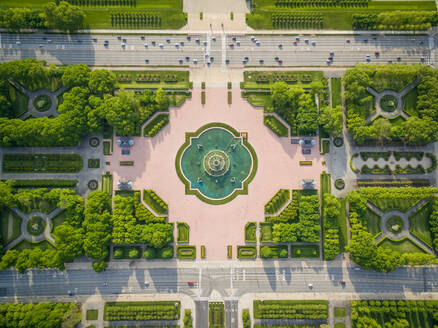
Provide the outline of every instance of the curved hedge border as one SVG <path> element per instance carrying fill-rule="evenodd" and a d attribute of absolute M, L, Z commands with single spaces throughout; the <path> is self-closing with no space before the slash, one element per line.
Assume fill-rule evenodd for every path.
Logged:
<path fill-rule="evenodd" d="M 334 185 L 336 189 L 340 190 L 344 189 L 345 185 L 345 181 L 342 179 L 337 179 L 336 181 L 335 179 Z"/>
<path fill-rule="evenodd" d="M 255 259 L 257 256 L 257 250 L 256 246 L 250 245 L 244 245 L 242 246 L 237 246 L 237 258 L 242 259 Z"/>
<path fill-rule="evenodd" d="M 344 143 L 343 138 L 339 137 L 335 137 L 333 140 L 333 144 L 337 147 L 339 147 L 343 146 Z"/>
<path fill-rule="evenodd" d="M 179 245 L 178 247 L 177 245 L 177 251 L 176 251 L 178 260 L 179 259 L 196 259 L 196 247 L 194 246 Z"/>
<path fill-rule="evenodd" d="M 257 242 L 256 235 L 257 223 L 255 222 L 248 222 L 245 226 L 245 242 L 248 243 L 248 242 L 253 243 Z M 254 238 L 250 238 L 250 237 L 252 234 Z M 255 229 L 252 231 L 250 230 Z"/>
<path fill-rule="evenodd" d="M 357 157 L 360 155 L 357 153 L 355 154 L 353 154 L 350 158 L 350 166 L 351 170 L 355 173 L 359 173 L 360 171 L 353 166 L 353 158 Z"/>
<path fill-rule="evenodd" d="M 221 205 L 231 201 L 239 195 L 248 195 L 248 186 L 255 176 L 258 166 L 258 160 L 254 149 L 247 141 L 242 139 L 242 144 L 247 148 L 251 155 L 252 159 L 252 169 L 249 176 L 245 180 L 243 183 L 243 188 L 239 190 L 235 189 L 232 194 L 222 199 L 211 199 L 204 196 L 196 189 L 190 189 L 190 182 L 184 175 L 181 170 L 180 165 L 182 155 L 185 150 L 190 144 L 190 138 L 198 136 L 204 131 L 210 128 L 217 127 L 226 129 L 236 137 L 241 137 L 241 134 L 235 129 L 225 123 L 217 122 L 212 122 L 201 127 L 194 132 L 186 132 L 186 139 L 183 145 L 178 150 L 175 160 L 175 166 L 178 177 L 185 184 L 185 194 L 190 195 L 195 195 L 201 200 L 211 205 Z"/>

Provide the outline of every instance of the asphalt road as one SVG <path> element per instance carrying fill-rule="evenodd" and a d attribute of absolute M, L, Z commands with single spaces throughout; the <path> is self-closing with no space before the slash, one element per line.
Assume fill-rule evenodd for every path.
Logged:
<path fill-rule="evenodd" d="M 309 264 L 279 262 L 279 267 L 273 267 L 271 262 L 268 267 L 214 268 L 203 268 L 201 274 L 198 268 L 120 269 L 109 269 L 99 274 L 91 270 L 68 270 L 64 272 L 53 270 L 31 270 L 24 274 L 19 274 L 15 271 L 0 272 L 0 297 L 21 296 L 68 296 L 68 291 L 75 295 L 92 295 L 98 292 L 103 295 L 126 294 L 165 293 L 183 293 L 195 298 L 208 297 L 214 289 L 224 297 L 237 297 L 250 292 L 279 292 L 370 293 L 438 292 L 438 268 L 434 267 L 402 268 L 387 274 L 361 270 L 357 271 L 352 268 L 344 269 L 340 267 L 327 267 L 316 261 Z M 195 286 L 188 286 L 187 281 L 195 281 Z M 346 281 L 345 286 L 341 286 L 340 281 Z M 145 286 L 145 281 L 149 282 L 149 286 Z M 309 289 L 309 283 L 314 286 Z"/>
<path fill-rule="evenodd" d="M 400 62 L 411 63 L 429 63 L 435 59 L 429 55 L 435 47 L 434 39 L 424 35 L 412 36 L 405 35 L 365 36 L 337 36 L 333 35 L 303 36 L 293 36 L 261 35 L 251 40 L 251 36 L 225 34 L 225 33 L 169 36 L 163 35 L 146 36 L 134 35 L 127 36 L 99 35 L 22 34 L 14 34 L 2 33 L 0 37 L 0 62 L 23 58 L 36 58 L 45 60 L 50 64 L 71 64 L 84 63 L 88 65 L 103 66 L 107 65 L 130 66 L 189 65 L 193 67 L 205 67 L 240 68 L 246 66 L 351 66 L 356 64 L 369 62 L 374 63 Z M 327 63 L 328 57 L 333 57 L 332 62 Z M 247 60 L 244 65 L 245 56 Z"/>

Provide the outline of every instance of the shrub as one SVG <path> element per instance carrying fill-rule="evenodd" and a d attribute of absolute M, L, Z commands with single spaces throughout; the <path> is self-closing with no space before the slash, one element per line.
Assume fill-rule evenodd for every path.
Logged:
<path fill-rule="evenodd" d="M 255 259 L 257 256 L 257 251 L 256 246 L 237 246 L 237 257 L 241 259 Z"/>
<path fill-rule="evenodd" d="M 180 301 L 152 301 L 150 302 L 106 302 L 104 308 L 104 321 L 117 321 L 134 320 L 138 321 L 151 320 L 178 320 L 180 316 Z"/>
<path fill-rule="evenodd" d="M 151 247 L 147 247 L 144 252 L 144 257 L 147 259 L 155 259 L 156 257 L 156 252 L 155 248 Z"/>
<path fill-rule="evenodd" d="M 251 323 L 250 314 L 248 309 L 243 309 L 242 314 L 243 328 L 251 328 Z"/>
<path fill-rule="evenodd" d="M 186 246 L 178 245 L 177 248 L 177 258 L 180 259 L 196 259 L 196 247 L 194 246 Z"/>
<path fill-rule="evenodd" d="M 123 257 L 123 250 L 121 249 L 115 249 L 113 255 L 114 258 L 117 259 L 122 259 Z"/>
<path fill-rule="evenodd" d="M 336 181 L 335 179 L 334 185 L 336 189 L 340 190 L 344 189 L 345 185 L 345 181 L 342 179 L 337 179 Z"/>
<path fill-rule="evenodd" d="M 280 189 L 269 201 L 265 206 L 265 213 L 268 214 L 273 214 L 277 212 L 290 198 L 290 191 L 287 189 Z"/>
<path fill-rule="evenodd" d="M 160 250 L 160 258 L 164 259 L 168 259 L 173 258 L 174 252 L 174 250 L 172 246 L 166 246 Z"/>

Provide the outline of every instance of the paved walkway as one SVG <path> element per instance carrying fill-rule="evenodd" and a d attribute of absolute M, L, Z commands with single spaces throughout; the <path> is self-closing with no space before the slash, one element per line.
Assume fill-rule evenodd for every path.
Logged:
<path fill-rule="evenodd" d="M 398 116 L 402 116 L 407 119 L 410 116 L 405 112 L 403 110 L 403 96 L 413 89 L 413 88 L 417 86 L 419 82 L 416 80 L 412 82 L 400 92 L 388 89 L 383 91 L 379 93 L 374 89 L 370 87 L 366 87 L 368 92 L 375 96 L 375 101 L 376 111 L 372 114 L 366 119 L 367 125 L 379 116 L 385 117 L 389 119 L 394 118 Z M 388 95 L 393 97 L 397 99 L 397 106 L 395 110 L 391 112 L 385 111 L 381 108 L 381 101 L 383 97 Z"/>
<path fill-rule="evenodd" d="M 28 96 L 28 101 L 27 112 L 23 113 L 19 118 L 24 120 L 30 116 L 36 117 L 36 118 L 52 116 L 57 116 L 60 114 L 57 110 L 57 96 L 63 93 L 67 88 L 64 86 L 53 92 L 49 90 L 44 89 L 40 89 L 35 91 L 31 91 L 25 88 L 20 84 L 16 82 L 10 80 L 9 82 L 15 87 Z M 36 97 L 42 95 L 46 95 L 51 99 L 51 104 L 50 108 L 46 111 L 42 112 L 35 109 L 34 105 L 34 101 Z"/>
<path fill-rule="evenodd" d="M 373 204 L 367 201 L 367 206 L 373 211 L 381 217 L 380 224 L 381 233 L 376 239 L 377 244 L 386 237 L 393 240 L 401 240 L 405 238 L 408 238 L 416 244 L 425 250 L 429 254 L 435 255 L 435 252 L 428 246 L 423 242 L 413 235 L 410 231 L 410 224 L 409 217 L 419 209 L 423 206 L 426 200 L 421 200 L 413 206 L 409 211 L 405 212 L 398 210 L 391 210 L 384 212 L 377 207 Z M 393 216 L 397 216 L 401 218 L 403 222 L 403 227 L 400 233 L 395 234 L 388 230 L 386 226 L 387 220 Z"/>
<path fill-rule="evenodd" d="M 49 214 L 37 211 L 26 214 L 22 212 L 16 208 L 11 209 L 18 215 L 22 218 L 21 227 L 21 232 L 20 236 L 9 243 L 5 248 L 5 250 L 11 249 L 18 244 L 23 240 L 27 240 L 31 242 L 40 242 L 46 240 L 54 244 L 55 240 L 51 234 L 52 219 L 64 210 L 60 208 L 57 208 Z M 28 221 L 35 216 L 41 217 L 45 221 L 46 225 L 43 233 L 37 236 L 32 235 L 28 233 L 27 228 Z"/>
<path fill-rule="evenodd" d="M 201 103 L 201 89 L 195 87 L 192 92 L 192 98 L 187 100 L 182 107 L 170 109 L 170 123 L 153 138 L 135 137 L 130 156 L 121 156 L 120 148 L 115 145 L 113 155 L 106 157 L 105 161 L 110 161 L 111 165 L 106 169 L 113 174 L 114 189 L 117 189 L 117 183 L 121 178 L 132 181 L 134 190 L 152 189 L 164 198 L 169 206 L 169 222 L 186 222 L 190 227 L 190 245 L 205 245 L 207 250 L 207 261 L 220 260 L 227 260 L 227 245 L 244 245 L 244 225 L 249 221 L 264 221 L 264 204 L 280 189 L 301 189 L 301 179 L 306 178 L 314 179 L 318 187 L 324 159 L 316 149 L 309 155 L 302 155 L 300 146 L 291 144 L 289 138 L 279 138 L 263 124 L 263 111 L 250 105 L 246 100 L 241 98 L 240 89 L 232 89 L 232 104 L 228 105 L 227 98 L 228 88 L 210 88 L 207 84 L 205 107 Z M 201 201 L 195 196 L 185 194 L 185 186 L 177 176 L 175 166 L 175 155 L 184 142 L 186 132 L 195 131 L 200 127 L 211 122 L 222 122 L 230 125 L 239 131 L 248 131 L 248 140 L 255 150 L 258 158 L 258 168 L 254 179 L 249 185 L 248 195 L 240 195 L 230 202 L 223 205 L 210 205 Z M 134 161 L 134 167 L 119 166 L 121 159 Z M 305 167 L 298 165 L 301 160 L 311 160 L 314 165 Z"/>

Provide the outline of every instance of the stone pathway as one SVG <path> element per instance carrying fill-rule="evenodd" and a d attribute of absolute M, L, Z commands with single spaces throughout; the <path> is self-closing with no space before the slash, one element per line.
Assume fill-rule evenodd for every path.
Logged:
<path fill-rule="evenodd" d="M 18 244 L 23 240 L 27 240 L 34 243 L 39 242 L 46 240 L 54 244 L 55 242 L 54 238 L 50 233 L 52 224 L 50 220 L 63 211 L 61 208 L 57 208 L 49 214 L 37 211 L 26 214 L 22 212 L 16 208 L 11 209 L 18 215 L 22 218 L 21 228 L 21 232 L 20 236 L 9 243 L 5 248 L 5 250 L 11 249 Z M 26 227 L 30 219 L 35 216 L 39 216 L 45 221 L 46 225 L 43 233 L 37 236 L 29 234 Z"/>
<path fill-rule="evenodd" d="M 403 157 L 397 161 L 393 153 L 392 152 L 388 160 L 386 160 L 382 157 L 377 159 L 377 161 L 372 158 L 368 158 L 366 161 L 361 158 L 360 154 L 352 159 L 352 166 L 360 171 L 365 164 L 368 168 L 372 168 L 376 165 L 383 169 L 387 164 L 393 172 L 398 164 L 401 168 L 405 168 L 409 165 L 414 168 L 420 165 L 426 170 L 432 166 L 432 162 L 429 157 L 425 156 L 420 160 L 414 157 L 409 160 Z"/>
<path fill-rule="evenodd" d="M 408 238 L 416 244 L 425 250 L 429 254 L 435 255 L 434 251 L 428 246 L 423 242 L 413 235 L 410 231 L 410 225 L 409 216 L 414 213 L 423 206 L 426 201 L 423 199 L 414 205 L 409 211 L 405 212 L 398 210 L 391 210 L 384 212 L 377 207 L 373 204 L 367 201 L 367 207 L 377 214 L 381 217 L 380 228 L 382 233 L 376 238 L 376 242 L 378 243 L 386 237 L 393 240 L 401 240 L 405 238 Z M 388 230 L 386 226 L 387 220 L 393 216 L 397 216 L 401 218 L 403 222 L 403 227 L 400 233 L 395 234 Z"/>
<path fill-rule="evenodd" d="M 376 112 L 370 115 L 366 120 L 367 125 L 379 116 L 385 117 L 389 119 L 394 118 L 398 116 L 402 116 L 407 119 L 410 116 L 405 112 L 403 110 L 403 96 L 413 89 L 413 88 L 417 86 L 419 82 L 416 80 L 412 82 L 405 88 L 400 92 L 388 89 L 383 91 L 379 93 L 374 89 L 370 87 L 366 87 L 368 92 L 375 96 Z M 380 105 L 382 98 L 388 95 L 392 96 L 397 99 L 397 106 L 395 110 L 391 112 L 384 111 Z"/>
<path fill-rule="evenodd" d="M 43 117 L 54 116 L 58 116 L 59 112 L 57 110 L 57 96 L 63 93 L 68 87 L 63 86 L 57 90 L 53 92 L 46 89 L 40 89 L 35 91 L 31 91 L 25 88 L 20 84 L 16 82 L 10 80 L 9 82 L 16 88 L 28 96 L 28 107 L 27 105 L 28 110 L 19 117 L 20 119 L 24 120 L 30 116 L 36 117 L 38 118 Z M 50 108 L 46 111 L 42 112 L 37 110 L 34 106 L 34 102 L 35 98 L 40 95 L 46 95 L 50 98 L 51 102 Z"/>

